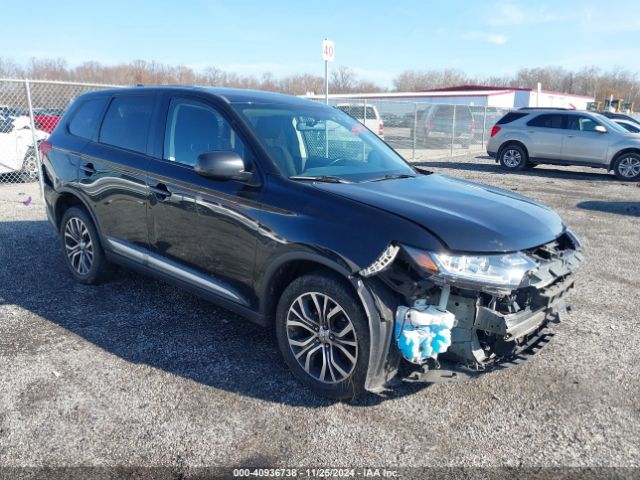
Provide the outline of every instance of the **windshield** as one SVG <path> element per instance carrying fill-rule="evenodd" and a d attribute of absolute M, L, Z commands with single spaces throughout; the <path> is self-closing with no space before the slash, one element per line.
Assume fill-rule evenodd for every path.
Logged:
<path fill-rule="evenodd" d="M 604 126 L 620 133 L 629 133 L 628 131 L 610 119 L 600 114 L 594 114 L 594 115 Z"/>
<path fill-rule="evenodd" d="M 282 173 L 288 177 L 333 177 L 353 182 L 357 182 L 406 175 L 416 176 L 416 171 L 371 131 L 348 115 L 337 109 L 324 106 L 233 104 L 233 108 L 245 119 Z"/>

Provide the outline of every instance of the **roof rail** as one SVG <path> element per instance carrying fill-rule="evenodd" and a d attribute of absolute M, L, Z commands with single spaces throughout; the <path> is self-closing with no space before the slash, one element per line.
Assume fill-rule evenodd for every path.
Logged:
<path fill-rule="evenodd" d="M 562 107 L 522 107 L 517 110 L 565 110 L 570 110 L 570 109 Z"/>

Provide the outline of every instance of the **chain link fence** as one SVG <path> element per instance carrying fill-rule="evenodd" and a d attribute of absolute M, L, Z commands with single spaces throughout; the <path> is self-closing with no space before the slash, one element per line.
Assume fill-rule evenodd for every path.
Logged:
<path fill-rule="evenodd" d="M 0 208 L 7 217 L 24 208 L 31 208 L 37 217 L 42 217 L 44 213 L 39 182 L 40 163 L 38 146 L 41 141 L 46 140 L 58 123 L 67 108 L 76 97 L 86 92 L 107 88 L 118 87 L 114 85 L 91 84 L 47 81 L 34 81 L 14 79 L 0 79 Z"/>
<path fill-rule="evenodd" d="M 415 162 L 444 159 L 462 155 L 476 155 L 485 151 L 486 143 L 493 125 L 510 109 L 497 107 L 421 102 L 391 99 L 362 99 L 330 97 L 329 104 L 344 111 L 358 120 L 380 136 L 406 159 Z M 324 99 L 313 99 L 324 103 Z"/>
<path fill-rule="evenodd" d="M 115 87 L 111 85 L 105 85 L 8 79 L 0 79 L 0 185 L 24 182 L 36 182 L 38 178 L 38 144 L 49 136 L 70 104 L 73 99 L 85 92 Z"/>

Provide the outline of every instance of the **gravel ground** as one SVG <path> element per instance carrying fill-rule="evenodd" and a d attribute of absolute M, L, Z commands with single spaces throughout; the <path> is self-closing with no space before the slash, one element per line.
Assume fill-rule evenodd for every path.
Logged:
<path fill-rule="evenodd" d="M 369 395 L 350 403 L 336 403 L 315 397 L 295 381 L 282 363 L 272 334 L 174 287 L 122 270 L 112 282 L 96 288 L 75 284 L 66 270 L 58 240 L 46 221 L 36 185 L 0 185 L 0 466 L 66 466 L 71 465 L 168 466 L 184 470 L 199 466 L 501 466 L 640 466 L 640 328 L 638 287 L 640 283 L 640 185 L 621 182 L 599 170 L 542 167 L 520 174 L 503 174 L 490 159 L 480 157 L 425 163 L 432 170 L 513 190 L 556 208 L 585 244 L 587 260 L 578 274 L 578 285 L 570 299 L 574 309 L 556 328 L 556 340 L 520 368 L 491 373 L 467 383 L 401 387 L 385 398 Z"/>

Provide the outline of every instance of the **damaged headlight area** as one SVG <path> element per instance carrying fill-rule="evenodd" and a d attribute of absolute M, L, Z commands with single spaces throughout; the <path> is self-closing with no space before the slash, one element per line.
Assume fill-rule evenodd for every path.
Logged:
<path fill-rule="evenodd" d="M 393 346 L 399 367 L 405 368 L 404 380 L 431 382 L 457 380 L 492 369 L 518 364 L 545 345 L 551 338 L 550 324 L 559 322 L 561 313 L 567 312 L 566 295 L 574 286 L 575 271 L 584 260 L 581 245 L 571 232 L 567 231 L 549 243 L 518 252 L 499 254 L 459 254 L 427 251 L 403 245 L 390 245 L 370 267 L 361 272 L 366 282 L 382 282 L 392 293 L 386 297 L 394 300 L 386 303 L 389 312 L 393 312 Z"/>
<path fill-rule="evenodd" d="M 507 293 L 518 287 L 527 273 L 537 268 L 538 264 L 531 258 L 521 252 L 493 255 L 460 255 L 449 253 L 439 253 L 429 252 L 405 246 L 405 250 L 419 266 L 428 272 L 437 276 L 447 283 L 456 284 L 465 284 L 478 287 L 482 290 L 495 290 Z"/>

